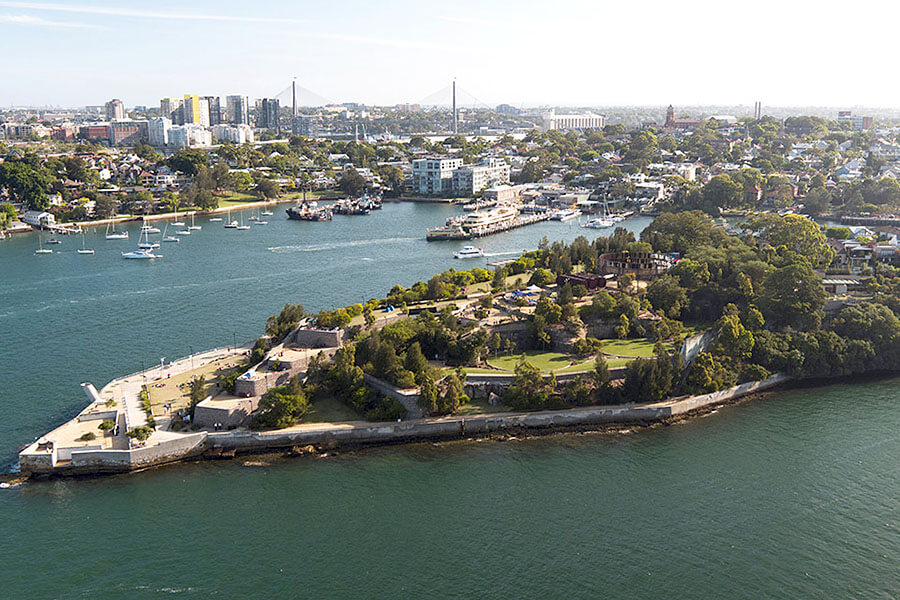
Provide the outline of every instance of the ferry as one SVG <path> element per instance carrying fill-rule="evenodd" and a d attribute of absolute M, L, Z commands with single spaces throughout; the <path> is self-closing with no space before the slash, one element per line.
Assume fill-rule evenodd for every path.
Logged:
<path fill-rule="evenodd" d="M 459 259 L 476 258 L 483 257 L 484 253 L 482 249 L 477 247 L 471 246 L 464 246 L 461 250 L 454 254 L 454 258 Z"/>
<path fill-rule="evenodd" d="M 581 216 L 582 214 L 581 210 L 571 209 L 564 209 L 553 212 L 550 217 L 551 220 L 562 221 L 567 221 L 575 219 Z"/>
<path fill-rule="evenodd" d="M 518 212 L 515 208 L 508 206 L 501 206 L 485 211 L 476 211 L 466 216 L 460 225 L 467 230 L 488 227 L 514 220 Z"/>

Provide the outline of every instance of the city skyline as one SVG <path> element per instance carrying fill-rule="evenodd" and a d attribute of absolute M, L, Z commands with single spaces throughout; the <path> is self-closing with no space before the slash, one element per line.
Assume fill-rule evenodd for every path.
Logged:
<path fill-rule="evenodd" d="M 124 8 L 106 3 L 0 1 L 0 35 L 18 52 L 0 68 L 5 81 L 14 82 L 0 97 L 1 106 L 84 106 L 119 97 L 128 106 L 157 104 L 160 98 L 188 93 L 242 94 L 257 98 L 276 96 L 296 77 L 299 85 L 333 102 L 355 101 L 377 105 L 424 103 L 456 77 L 479 105 L 507 103 L 520 106 L 723 105 L 749 104 L 760 98 L 772 106 L 897 106 L 897 85 L 887 81 L 877 64 L 852 51 L 854 42 L 870 56 L 889 52 L 889 18 L 873 19 L 867 26 L 865 40 L 826 13 L 814 13 L 796 5 L 762 1 L 749 13 L 722 19 L 714 3 L 698 0 L 675 5 L 652 2 L 640 7 L 561 2 L 548 9 L 534 2 L 479 4 L 466 0 L 452 6 L 402 1 L 386 7 L 354 2 L 339 5 L 299 7 L 279 0 L 262 1 L 250 7 L 234 2 L 213 3 L 205 0 L 186 9 L 173 2 L 157 2 L 152 10 Z M 881 15 L 891 11 L 864 0 L 856 10 Z"/>

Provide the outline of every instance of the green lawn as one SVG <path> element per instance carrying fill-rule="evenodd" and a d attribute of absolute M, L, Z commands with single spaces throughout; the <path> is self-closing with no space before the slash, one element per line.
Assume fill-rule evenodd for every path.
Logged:
<path fill-rule="evenodd" d="M 625 357 L 652 357 L 655 343 L 645 338 L 640 339 L 604 340 L 602 346 L 602 351 L 606 354 Z"/>
<path fill-rule="evenodd" d="M 361 416 L 351 409 L 345 404 L 336 398 L 328 396 L 313 401 L 311 410 L 306 414 L 302 420 L 303 423 L 317 423 L 332 422 L 353 421 L 362 420 Z"/>
<path fill-rule="evenodd" d="M 259 198 L 255 195 L 244 192 L 232 192 L 227 195 L 218 197 L 219 207 L 224 207 L 233 206 L 237 204 L 246 204 L 246 203 L 259 201 Z"/>
<path fill-rule="evenodd" d="M 568 355 L 556 352 L 537 352 L 533 351 L 525 353 L 526 361 L 530 364 L 543 371 L 549 371 L 567 367 L 572 362 Z M 508 371 L 513 371 L 522 356 L 514 353 L 513 355 L 503 356 L 488 361 L 491 366 Z"/>
<path fill-rule="evenodd" d="M 475 415 L 496 413 L 508 411 L 509 409 L 503 405 L 495 406 L 489 404 L 485 401 L 480 400 L 478 401 L 472 401 L 459 407 L 453 415 L 461 415 L 465 416 L 470 415 Z"/>

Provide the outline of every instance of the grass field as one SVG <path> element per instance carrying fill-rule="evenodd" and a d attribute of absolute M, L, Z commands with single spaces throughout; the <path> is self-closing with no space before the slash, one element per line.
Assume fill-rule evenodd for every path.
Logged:
<path fill-rule="evenodd" d="M 502 405 L 494 406 L 489 404 L 485 401 L 471 401 L 461 406 L 460 406 L 454 415 L 464 415 L 462 416 L 472 415 L 489 414 L 507 411 L 510 409 Z"/>
<path fill-rule="evenodd" d="M 302 418 L 302 423 L 313 423 L 355 421 L 362 420 L 362 417 L 338 399 L 330 396 L 314 400 L 310 412 Z"/>
<path fill-rule="evenodd" d="M 605 354 L 623 357 L 652 357 L 655 343 L 645 338 L 639 339 L 604 340 L 602 346 L 602 350 Z"/>
<path fill-rule="evenodd" d="M 570 366 L 571 360 L 568 355 L 556 352 L 533 352 L 525 352 L 526 361 L 530 364 L 542 371 L 550 371 L 564 368 Z M 508 371 L 513 371 L 521 358 L 521 355 L 513 354 L 514 355 L 502 356 L 488 361 L 491 366 Z"/>
<path fill-rule="evenodd" d="M 154 416 L 165 416 L 164 404 L 172 403 L 172 409 L 171 413 L 187 406 L 189 402 L 189 382 L 200 375 L 205 376 L 207 384 L 207 394 L 211 391 L 220 375 L 225 374 L 238 365 L 243 363 L 246 358 L 240 355 L 216 360 L 196 369 L 156 382 L 148 382 L 152 412 Z M 154 387 L 160 384 L 164 387 Z"/>

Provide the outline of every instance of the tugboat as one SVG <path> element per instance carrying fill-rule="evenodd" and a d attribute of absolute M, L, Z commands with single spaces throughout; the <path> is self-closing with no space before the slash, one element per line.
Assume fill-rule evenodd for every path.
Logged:
<path fill-rule="evenodd" d="M 286 211 L 288 218 L 292 220 L 311 221 L 324 221 L 332 219 L 332 212 L 326 209 L 311 209 L 306 205 L 291 206 Z"/>

